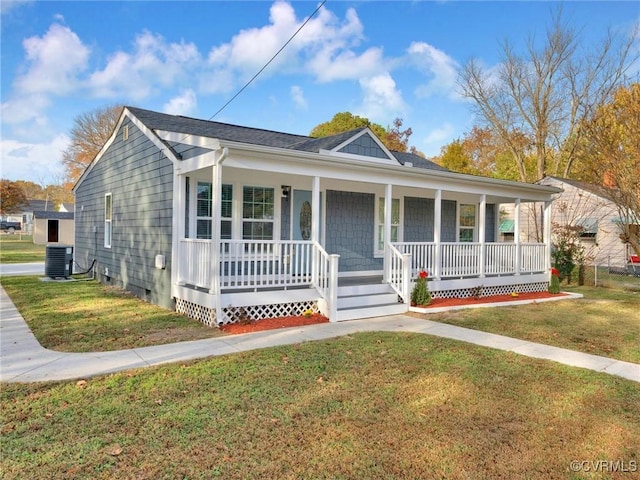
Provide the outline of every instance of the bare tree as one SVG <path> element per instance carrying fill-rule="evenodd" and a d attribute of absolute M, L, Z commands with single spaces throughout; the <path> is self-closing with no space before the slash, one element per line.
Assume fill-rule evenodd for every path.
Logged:
<path fill-rule="evenodd" d="M 600 45 L 585 52 L 580 51 L 581 39 L 579 32 L 567 27 L 562 18 L 562 10 L 557 10 L 540 46 L 533 35 L 528 38 L 524 55 L 519 55 L 508 41 L 500 44 L 501 62 L 494 72 L 487 71 L 477 60 L 470 60 L 462 69 L 458 81 L 462 95 L 472 100 L 477 114 L 501 139 L 512 155 L 521 181 L 536 181 L 548 174 L 569 177 L 577 157 L 576 148 L 583 134 L 581 127 L 584 118 L 609 99 L 616 88 L 628 82 L 630 67 L 640 56 L 633 46 L 635 35 L 625 38 L 621 35 L 610 31 Z M 520 132 L 528 137 L 535 153 L 534 167 L 528 166 L 527 155 L 520 144 L 514 142 L 514 132 Z"/>
<path fill-rule="evenodd" d="M 66 182 L 72 185 L 76 182 L 110 137 L 122 111 L 123 106 L 109 106 L 99 108 L 74 118 L 74 126 L 71 131 L 71 145 L 63 154 L 62 160 L 65 167 Z"/>

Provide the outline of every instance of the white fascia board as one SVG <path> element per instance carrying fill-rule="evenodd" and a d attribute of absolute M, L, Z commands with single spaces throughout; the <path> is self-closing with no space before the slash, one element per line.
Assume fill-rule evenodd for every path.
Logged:
<path fill-rule="evenodd" d="M 478 195 L 484 194 L 495 197 L 518 198 L 529 201 L 547 201 L 552 194 L 560 192 L 558 188 L 498 179 L 398 165 L 381 164 L 357 159 L 347 159 L 343 157 L 322 155 L 317 153 L 232 142 L 221 141 L 220 146 L 229 148 L 230 154 L 225 164 L 231 167 L 259 170 L 266 170 L 286 174 L 308 175 L 357 182 L 383 184 L 391 183 L 397 186 L 414 187 L 422 189 L 439 189 Z"/>
<path fill-rule="evenodd" d="M 128 118 L 159 150 L 163 152 L 168 159 L 175 165 L 179 161 L 171 150 L 160 140 L 156 134 L 143 123 L 125 107 L 109 139 L 101 149 L 93 160 L 82 174 L 71 191 L 75 192 L 81 183 L 100 160 L 115 140 L 125 119 Z"/>
<path fill-rule="evenodd" d="M 170 131 L 156 130 L 158 137 L 167 142 L 172 143 L 181 144 L 213 150 L 217 150 L 220 149 L 220 141 L 216 138 L 206 137 L 189 134 Z"/>

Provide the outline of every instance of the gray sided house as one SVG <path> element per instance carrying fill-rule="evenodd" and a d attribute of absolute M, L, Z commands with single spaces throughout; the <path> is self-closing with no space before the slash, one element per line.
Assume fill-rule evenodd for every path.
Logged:
<path fill-rule="evenodd" d="M 75 261 L 84 269 L 93 265 L 102 282 L 117 284 L 154 303 L 177 310 L 211 325 L 225 324 L 246 315 L 256 319 L 300 313 L 305 310 L 321 311 L 333 321 L 405 312 L 408 308 L 411 287 L 420 270 L 428 271 L 430 290 L 435 298 L 546 290 L 549 278 L 550 207 L 555 188 L 453 173 L 414 154 L 389 151 L 368 127 L 320 139 L 164 114 L 130 107 L 125 108 L 112 136 L 75 186 L 76 208 Z M 499 203 L 522 205 L 536 202 L 544 203 L 545 241 L 541 243 L 499 242 Z"/>

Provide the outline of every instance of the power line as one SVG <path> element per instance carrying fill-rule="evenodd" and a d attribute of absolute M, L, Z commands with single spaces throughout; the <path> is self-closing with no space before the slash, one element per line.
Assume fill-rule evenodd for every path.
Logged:
<path fill-rule="evenodd" d="M 208 119 L 209 121 L 216 117 L 220 113 L 233 101 L 267 68 L 297 35 L 325 4 L 327 0 L 323 0 L 313 13 L 308 17 L 296 31 L 270 59 L 247 83 L 216 112 Z"/>

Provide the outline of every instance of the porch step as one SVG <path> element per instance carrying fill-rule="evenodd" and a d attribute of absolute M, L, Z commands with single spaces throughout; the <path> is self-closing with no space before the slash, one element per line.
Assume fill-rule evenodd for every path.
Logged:
<path fill-rule="evenodd" d="M 338 287 L 337 321 L 341 321 L 374 317 L 399 314 L 407 312 L 407 305 L 398 302 L 398 295 L 389 285 L 382 283 L 369 283 L 365 284 L 356 284 Z"/>
<path fill-rule="evenodd" d="M 406 304 L 396 303 L 395 304 L 377 305 L 364 308 L 356 308 L 340 309 L 337 313 L 337 321 L 342 321 L 367 318 L 391 315 L 395 315 L 405 313 L 407 312 L 407 308 Z"/>

